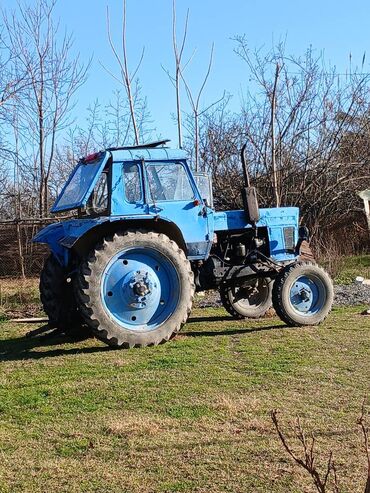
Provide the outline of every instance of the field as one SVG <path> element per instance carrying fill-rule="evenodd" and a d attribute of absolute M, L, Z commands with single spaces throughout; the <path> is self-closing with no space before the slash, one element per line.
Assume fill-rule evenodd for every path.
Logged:
<path fill-rule="evenodd" d="M 253 492 L 294 493 L 315 491 L 310 481 L 291 461 L 278 440 L 269 415 L 271 409 L 278 408 L 289 439 L 294 441 L 290 425 L 296 414 L 301 415 L 306 430 L 314 430 L 317 439 L 318 463 L 322 467 L 330 448 L 334 453 L 342 492 L 363 492 L 366 473 L 366 462 L 360 433 L 356 423 L 364 396 L 370 405 L 370 318 L 359 315 L 361 308 L 336 309 L 319 328 L 288 329 L 276 318 L 253 321 L 234 322 L 223 309 L 196 309 L 180 336 L 161 347 L 121 351 L 109 349 L 95 339 L 73 341 L 62 338 L 29 340 L 23 337 L 29 327 L 4 320 L 0 323 L 0 492 L 105 492 L 129 493 L 164 492 L 244 493 Z"/>

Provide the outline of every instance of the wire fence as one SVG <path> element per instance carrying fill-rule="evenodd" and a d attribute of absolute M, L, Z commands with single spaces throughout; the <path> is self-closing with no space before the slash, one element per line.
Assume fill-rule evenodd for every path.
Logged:
<path fill-rule="evenodd" d="M 21 277 L 32 277 L 39 276 L 41 270 L 45 259 L 48 254 L 48 250 L 47 246 L 32 242 L 33 236 L 42 228 L 48 224 L 56 221 L 47 219 L 45 220 L 33 220 L 0 222 L 0 278 Z"/>
<path fill-rule="evenodd" d="M 70 217 L 59 217 L 61 218 L 35 219 L 23 219 L 19 221 L 5 220 L 0 220 L 0 278 L 25 278 L 38 277 L 42 269 L 44 261 L 50 252 L 47 245 L 31 242 L 34 235 L 41 229 L 47 225 Z M 359 221 L 341 225 L 341 235 L 336 229 L 325 234 L 321 239 L 313 238 L 313 248 L 318 258 L 329 258 L 368 252 L 370 247 L 369 239 L 365 216 L 363 214 Z"/>

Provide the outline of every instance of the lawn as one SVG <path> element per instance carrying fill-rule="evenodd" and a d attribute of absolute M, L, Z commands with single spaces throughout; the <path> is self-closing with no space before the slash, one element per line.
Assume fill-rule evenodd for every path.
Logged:
<path fill-rule="evenodd" d="M 355 281 L 356 277 L 361 276 L 368 279 L 370 278 L 370 254 L 364 254 L 362 255 L 342 257 L 338 256 L 334 256 L 323 259 L 320 262 L 329 272 L 337 284 L 350 284 Z"/>
<path fill-rule="evenodd" d="M 290 423 L 298 413 L 306 429 L 315 431 L 320 465 L 324 463 L 328 450 L 333 449 L 342 492 L 355 493 L 364 491 L 366 464 L 360 432 L 356 423 L 364 396 L 370 406 L 370 318 L 360 315 L 360 307 L 348 309 L 335 309 L 323 325 L 316 328 L 286 328 L 277 318 L 237 322 L 228 317 L 223 309 L 196 309 L 182 333 L 174 340 L 160 347 L 128 350 L 111 350 L 93 338 L 74 342 L 63 338 L 29 340 L 23 337 L 30 327 L 3 320 L 0 325 L 0 492 L 74 492 L 129 493 L 163 492 L 246 493 L 251 492 L 298 493 L 315 491 L 309 480 L 291 461 L 278 440 L 269 415 L 271 408 L 280 408 L 282 422 L 289 438 L 293 440 Z"/>

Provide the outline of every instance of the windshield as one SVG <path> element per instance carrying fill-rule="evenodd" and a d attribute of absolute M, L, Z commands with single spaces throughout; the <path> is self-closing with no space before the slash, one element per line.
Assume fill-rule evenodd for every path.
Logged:
<path fill-rule="evenodd" d="M 184 167 L 181 163 L 169 163 L 168 162 L 161 164 L 147 165 L 147 171 L 149 187 L 149 195 L 153 201 L 191 201 L 195 197 L 188 176 Z"/>
<path fill-rule="evenodd" d="M 68 210 L 81 207 L 85 205 L 94 187 L 98 180 L 108 158 L 104 153 L 100 158 L 94 162 L 86 164 L 82 163 L 79 163 L 72 172 L 68 181 L 51 210 L 53 212 L 57 212 L 63 210 Z"/>

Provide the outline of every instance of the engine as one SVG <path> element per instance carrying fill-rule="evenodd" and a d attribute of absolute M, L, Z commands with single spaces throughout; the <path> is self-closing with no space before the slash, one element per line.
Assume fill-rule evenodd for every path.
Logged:
<path fill-rule="evenodd" d="M 250 229 L 238 232 L 218 234 L 217 238 L 213 245 L 210 255 L 205 261 L 193 266 L 197 290 L 204 290 L 217 288 L 228 270 L 233 267 L 244 267 L 255 263 L 259 259 L 260 255 L 268 257 L 269 251 L 266 228 L 259 228 L 257 231 Z"/>

